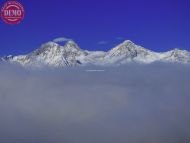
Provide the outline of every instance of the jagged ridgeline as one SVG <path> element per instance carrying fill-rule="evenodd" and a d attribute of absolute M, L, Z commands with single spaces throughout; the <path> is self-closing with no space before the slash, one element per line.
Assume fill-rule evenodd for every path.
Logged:
<path fill-rule="evenodd" d="M 81 66 L 92 65 L 104 66 L 115 65 L 121 65 L 133 62 L 138 63 L 147 64 L 155 62 L 180 63 L 185 64 L 190 64 L 190 51 L 175 49 L 170 51 L 164 52 L 155 52 L 147 49 L 135 44 L 131 40 L 127 40 L 117 46 L 106 52 L 104 51 L 90 51 L 81 49 L 74 41 L 69 39 L 68 41 L 55 40 L 48 42 L 44 44 L 39 48 L 32 52 L 28 54 L 24 55 L 13 56 L 11 55 L 1 58 L 1 61 L 6 62 L 13 64 L 17 64 L 21 65 L 25 67 L 41 67 L 45 66 L 56 67 Z"/>

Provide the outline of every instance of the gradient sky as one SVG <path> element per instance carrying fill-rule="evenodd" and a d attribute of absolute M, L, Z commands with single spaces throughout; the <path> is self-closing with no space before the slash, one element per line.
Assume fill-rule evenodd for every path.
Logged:
<path fill-rule="evenodd" d="M 81 48 L 91 50 L 103 50 L 105 51 L 113 47 L 126 39 L 130 39 L 137 44 L 155 51 L 166 51 L 175 48 L 190 50 L 190 8 L 189 10 L 190 0 L 98 0 L 94 1 L 90 0 L 50 0 L 46 1 L 34 0 L 18 0 L 25 6 L 25 17 L 23 22 L 18 25 L 7 25 L 0 19 L 0 56 L 11 54 L 23 54 L 31 51 L 39 47 L 43 43 L 54 39 L 58 37 L 64 37 L 71 38 L 78 43 Z M 0 0 L 1 8 L 6 0 Z"/>

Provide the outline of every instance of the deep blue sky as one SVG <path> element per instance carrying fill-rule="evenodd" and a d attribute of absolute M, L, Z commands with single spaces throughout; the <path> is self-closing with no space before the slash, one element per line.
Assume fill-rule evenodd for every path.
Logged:
<path fill-rule="evenodd" d="M 64 37 L 71 38 L 77 42 L 82 49 L 97 50 L 107 50 L 126 39 L 129 39 L 138 44 L 155 51 L 165 51 L 174 48 L 178 48 L 190 50 L 190 1 L 188 0 L 95 0 L 97 1 L 89 0 L 18 0 L 24 5 L 26 13 L 24 21 L 18 25 L 7 25 L 0 19 L 0 55 L 15 54 L 21 54 L 29 52 L 39 47 L 43 43 L 58 37 Z M 0 5 L 1 7 L 6 0 L 1 0 Z"/>

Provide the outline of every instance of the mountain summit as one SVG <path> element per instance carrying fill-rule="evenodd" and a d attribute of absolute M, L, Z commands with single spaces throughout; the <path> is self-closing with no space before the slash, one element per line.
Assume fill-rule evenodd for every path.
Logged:
<path fill-rule="evenodd" d="M 69 39 L 58 38 L 54 40 L 41 45 L 41 47 L 30 53 L 25 55 L 13 56 L 12 55 L 1 58 L 1 61 L 9 62 L 10 63 L 19 64 L 25 67 L 43 67 L 41 66 L 58 67 L 74 66 L 83 65 L 118 65 L 128 63 L 130 62 L 143 63 L 163 62 L 172 63 L 177 63 L 190 64 L 190 51 L 176 49 L 166 52 L 159 53 L 147 49 L 135 44 L 131 40 L 127 40 L 110 50 L 106 52 L 100 51 L 89 51 L 81 49 L 73 40 Z"/>

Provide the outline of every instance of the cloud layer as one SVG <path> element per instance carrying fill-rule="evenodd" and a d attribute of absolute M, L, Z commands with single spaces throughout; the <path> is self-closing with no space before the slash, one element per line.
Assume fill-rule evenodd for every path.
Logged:
<path fill-rule="evenodd" d="M 103 68 L 104 72 L 85 72 L 88 70 L 103 70 L 99 67 L 93 67 L 66 69 L 60 69 L 54 70 L 46 69 L 38 71 L 23 70 L 17 67 L 13 67 L 9 65 L 0 65 L 0 142 L 5 143 L 64 143 L 143 143 L 190 143 L 190 114 L 189 110 L 190 106 L 190 90 L 189 86 L 190 80 L 190 67 L 182 65 L 152 64 L 154 65 L 128 65 L 124 67 Z"/>
<path fill-rule="evenodd" d="M 71 40 L 73 40 L 68 38 L 62 37 L 58 38 L 57 38 L 52 41 L 55 42 L 66 42 Z"/>
<path fill-rule="evenodd" d="M 100 41 L 96 44 L 101 45 L 106 45 L 110 42 L 106 41 Z"/>

